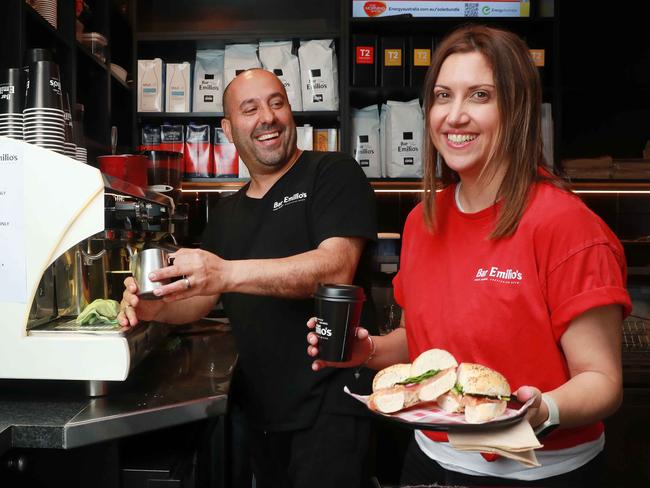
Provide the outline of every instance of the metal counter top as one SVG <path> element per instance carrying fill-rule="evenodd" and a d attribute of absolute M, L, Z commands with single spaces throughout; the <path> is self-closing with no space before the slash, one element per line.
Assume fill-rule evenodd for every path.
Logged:
<path fill-rule="evenodd" d="M 68 381 L 0 380 L 0 454 L 13 447 L 26 448 L 48 448 L 69 449 L 225 414 L 231 377 L 236 358 L 234 341 L 230 333 L 221 331 L 210 322 L 200 322 L 191 326 L 174 329 L 161 348 L 148 356 L 132 371 L 125 382 L 110 382 L 107 396 L 89 399 L 85 393 L 85 383 Z"/>

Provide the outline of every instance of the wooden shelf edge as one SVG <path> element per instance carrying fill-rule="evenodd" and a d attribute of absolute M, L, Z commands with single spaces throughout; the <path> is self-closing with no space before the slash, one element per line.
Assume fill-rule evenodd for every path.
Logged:
<path fill-rule="evenodd" d="M 650 194 L 650 181 L 637 181 L 633 182 L 571 182 L 571 188 L 575 191 L 586 191 L 607 193 L 626 192 L 646 192 Z M 236 190 L 245 184 L 248 180 L 236 178 L 195 178 L 183 181 L 182 187 L 184 191 L 225 191 Z M 421 180 L 417 179 L 369 179 L 371 186 L 375 191 L 408 192 L 420 191 L 422 188 Z"/>
<path fill-rule="evenodd" d="M 106 72 L 111 73 L 110 68 L 107 63 L 104 62 L 99 58 L 92 53 L 90 49 L 89 49 L 84 45 L 77 41 L 75 41 L 77 47 L 80 52 L 84 54 L 85 58 L 86 58 L 92 62 L 100 68 Z"/>
<path fill-rule="evenodd" d="M 117 84 L 123 88 L 128 91 L 131 91 L 131 86 L 129 85 L 124 81 L 116 76 L 109 67 L 109 71 L 111 75 L 111 77 Z"/>
<path fill-rule="evenodd" d="M 627 181 L 609 180 L 577 181 L 569 181 L 570 187 L 573 191 L 616 192 L 646 192 L 650 193 L 650 180 L 625 180 Z"/>

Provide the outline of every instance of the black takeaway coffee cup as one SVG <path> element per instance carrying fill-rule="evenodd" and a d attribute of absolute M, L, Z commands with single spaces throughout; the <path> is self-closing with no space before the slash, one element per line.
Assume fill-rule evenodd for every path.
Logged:
<path fill-rule="evenodd" d="M 362 309 L 362 305 L 365 300 L 365 295 L 362 288 L 354 285 L 326 284 L 320 284 L 314 296 L 316 321 L 315 332 L 318 337 L 319 359 L 338 362 L 349 360 L 351 351 L 349 346 L 354 338 L 356 328 L 359 324 Z"/>

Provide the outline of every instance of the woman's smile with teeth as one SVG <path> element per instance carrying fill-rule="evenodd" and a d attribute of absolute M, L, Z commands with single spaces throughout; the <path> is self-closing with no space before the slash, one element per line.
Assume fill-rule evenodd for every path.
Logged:
<path fill-rule="evenodd" d="M 477 135 L 473 134 L 447 134 L 447 138 L 450 142 L 455 143 L 463 143 L 471 141 L 475 139 L 476 139 Z"/>
<path fill-rule="evenodd" d="M 279 137 L 279 132 L 273 132 L 271 133 L 263 134 L 255 138 L 259 141 L 264 141 L 269 140 L 274 138 Z"/>

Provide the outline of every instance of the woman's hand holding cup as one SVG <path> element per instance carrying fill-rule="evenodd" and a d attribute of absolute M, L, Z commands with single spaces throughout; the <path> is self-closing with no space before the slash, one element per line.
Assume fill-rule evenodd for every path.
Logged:
<path fill-rule="evenodd" d="M 320 359 L 316 359 L 312 364 L 312 368 L 315 372 L 325 367 L 348 368 L 359 366 L 365 364 L 374 352 L 374 345 L 368 331 L 364 328 L 356 326 L 353 340 L 348 345 L 350 348 L 349 359 L 345 361 L 328 361 Z M 308 344 L 307 351 L 308 355 L 315 358 L 319 355 L 318 342 L 318 335 L 314 332 L 308 332 L 307 337 Z M 307 327 L 312 330 L 316 328 L 317 319 L 313 316 L 307 323 Z"/>

